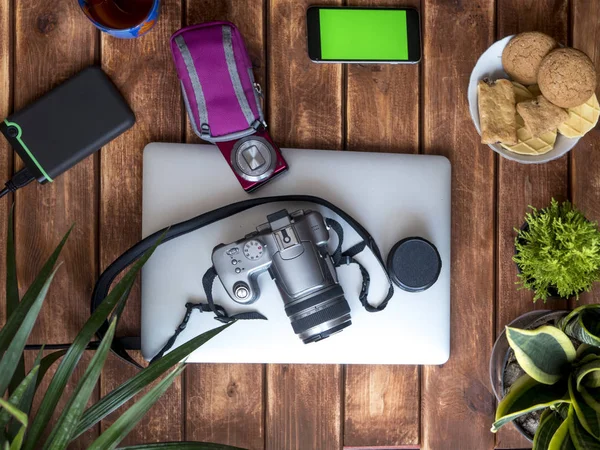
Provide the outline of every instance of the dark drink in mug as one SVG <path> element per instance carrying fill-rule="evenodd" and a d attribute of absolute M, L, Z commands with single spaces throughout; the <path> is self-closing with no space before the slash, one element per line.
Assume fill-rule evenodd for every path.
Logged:
<path fill-rule="evenodd" d="M 156 21 L 158 14 L 159 0 L 79 0 L 80 5 L 87 16 L 97 27 L 104 31 L 117 37 L 128 38 L 140 36 L 150 30 Z"/>

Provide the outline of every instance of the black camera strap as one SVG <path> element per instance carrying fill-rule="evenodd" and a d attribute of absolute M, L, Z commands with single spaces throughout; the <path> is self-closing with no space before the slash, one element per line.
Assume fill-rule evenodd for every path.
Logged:
<path fill-rule="evenodd" d="M 351 216 L 333 204 L 319 197 L 303 195 L 286 195 L 251 199 L 235 203 L 210 211 L 188 220 L 156 232 L 142 240 L 130 248 L 114 261 L 100 276 L 94 288 L 91 300 L 91 313 L 95 310 L 107 295 L 113 282 L 118 275 L 147 251 L 162 237 L 161 244 L 216 222 L 260 205 L 282 202 L 307 202 L 322 205 L 335 213 L 350 225 L 363 240 L 346 251 L 342 252 L 343 230 L 340 224 L 331 219 L 327 219 L 327 223 L 338 235 L 338 244 L 332 256 L 335 266 L 354 263 L 358 265 L 363 277 L 363 281 L 359 298 L 364 308 L 371 313 L 385 309 L 394 292 L 392 283 L 387 273 L 381 253 L 373 238 L 363 226 Z M 229 316 L 223 307 L 214 303 L 212 297 L 212 286 L 216 273 L 212 267 L 203 278 L 203 284 L 209 304 L 186 304 L 186 316 L 169 341 L 169 348 L 173 345 L 178 335 L 186 325 L 194 309 L 214 312 L 218 321 L 225 322 L 240 319 L 265 319 L 262 315 L 256 312 L 248 312 Z M 371 305 L 367 299 L 370 282 L 370 277 L 367 271 L 354 257 L 365 249 L 366 247 L 374 254 L 386 276 L 389 284 L 388 294 L 377 307 Z M 129 354 L 126 350 L 140 350 L 140 337 L 122 337 L 114 339 L 111 350 L 123 360 L 138 367 L 142 368 Z M 104 322 L 97 332 L 98 339 L 102 339 L 108 329 L 108 322 Z M 160 354 L 165 354 L 166 344 Z"/>

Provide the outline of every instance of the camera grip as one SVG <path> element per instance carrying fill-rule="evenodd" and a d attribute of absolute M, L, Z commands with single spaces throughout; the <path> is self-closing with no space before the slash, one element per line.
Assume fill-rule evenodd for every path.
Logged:
<path fill-rule="evenodd" d="M 212 261 L 220 280 L 231 299 L 242 304 L 249 304 L 254 302 L 261 296 L 257 278 L 262 273 L 269 269 L 272 261 L 266 246 L 259 238 L 251 238 L 242 240 L 231 244 L 218 246 L 213 250 Z"/>

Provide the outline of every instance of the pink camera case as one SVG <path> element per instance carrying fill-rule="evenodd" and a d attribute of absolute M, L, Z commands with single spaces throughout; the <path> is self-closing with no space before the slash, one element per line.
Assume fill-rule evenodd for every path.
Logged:
<path fill-rule="evenodd" d="M 210 22 L 184 28 L 176 32 L 171 39 L 171 48 L 189 118 L 195 133 L 201 138 L 218 146 L 244 189 L 248 191 L 254 190 L 288 168 L 280 151 L 267 134 L 259 94 L 259 86 L 255 83 L 251 62 L 239 30 L 231 22 Z"/>

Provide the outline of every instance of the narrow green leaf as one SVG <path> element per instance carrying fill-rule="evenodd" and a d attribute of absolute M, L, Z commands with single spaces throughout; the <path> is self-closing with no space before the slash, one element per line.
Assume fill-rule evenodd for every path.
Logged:
<path fill-rule="evenodd" d="M 572 419 L 571 407 L 569 411 L 569 416 L 562 423 L 558 428 L 551 440 L 548 446 L 548 450 L 577 450 L 574 446 L 571 439 L 569 432 L 569 424 Z"/>
<path fill-rule="evenodd" d="M 26 430 L 26 426 L 22 426 L 16 435 L 10 446 L 10 450 L 20 450 L 22 446 L 22 444 Z"/>
<path fill-rule="evenodd" d="M 147 386 L 185 358 L 195 350 L 224 330 L 233 324 L 230 323 L 205 332 L 176 348 L 152 364 L 141 371 L 108 394 L 95 404 L 85 411 L 77 428 L 74 434 L 74 438 L 78 436 L 113 412 L 141 391 Z"/>
<path fill-rule="evenodd" d="M 590 360 L 576 369 L 574 373 L 576 381 L 577 390 L 580 391 L 582 385 L 593 388 L 600 387 L 600 356 Z"/>
<path fill-rule="evenodd" d="M 125 300 L 132 286 L 139 271 L 152 254 L 161 241 L 162 236 L 131 268 L 106 297 L 86 322 L 65 355 L 55 373 L 38 410 L 37 414 L 28 431 L 24 445 L 24 450 L 33 450 L 47 426 L 68 381 L 90 340 L 109 315 L 118 302 Z"/>
<path fill-rule="evenodd" d="M 5 325 L 0 331 L 0 355 L 5 352 L 8 347 L 21 323 L 22 323 L 33 304 L 39 296 L 41 290 L 48 279 L 54 271 L 54 266 L 67 239 L 71 231 L 70 229 L 63 238 L 61 242 L 47 261 L 37 276 L 24 295 L 21 301 L 11 315 L 11 319 L 7 321 Z"/>
<path fill-rule="evenodd" d="M 106 359 L 108 355 L 115 332 L 118 316 L 112 318 L 109 328 L 89 364 L 84 374 L 81 378 L 63 410 L 48 439 L 45 448 L 53 450 L 61 450 L 67 448 L 68 444 L 79 421 L 87 403 L 96 385 Z"/>
<path fill-rule="evenodd" d="M 123 447 L 119 447 L 119 450 L 196 450 L 245 450 L 241 448 L 222 444 L 203 442 L 166 442 L 164 443 L 157 443 L 145 444 Z"/>
<path fill-rule="evenodd" d="M 67 353 L 67 349 L 63 350 L 59 350 L 45 356 L 41 361 L 39 374 L 36 383 L 36 390 L 42 381 L 45 375 L 52 365 L 59 359 Z"/>
<path fill-rule="evenodd" d="M 498 405 L 496 413 L 495 421 L 493 425 L 491 431 L 496 432 L 503 426 L 518 417 L 527 413 L 545 408 L 560 403 L 569 403 L 567 382 L 562 380 L 552 385 L 546 385 L 538 382 L 527 375 L 522 375 L 512 386 L 509 392 L 501 401 Z"/>
<path fill-rule="evenodd" d="M 20 422 L 25 428 L 28 424 L 28 418 L 26 414 L 21 411 L 15 406 L 5 399 L 0 397 L 0 407 L 7 411 L 10 415 Z"/>
<path fill-rule="evenodd" d="M 572 442 L 575 449 L 580 450 L 600 450 L 600 442 L 599 440 L 587 432 L 578 419 L 578 415 L 574 414 L 570 410 L 569 416 L 570 420 L 568 420 L 569 426 L 569 434 Z"/>
<path fill-rule="evenodd" d="M 135 426 L 152 406 L 164 393 L 171 385 L 177 376 L 182 372 L 185 367 L 184 365 L 180 365 L 167 376 L 153 387 L 145 396 L 134 404 L 124 413 L 103 433 L 92 443 L 88 450 L 112 450 L 120 443 Z"/>
<path fill-rule="evenodd" d="M 524 330 L 506 327 L 506 335 L 510 346 L 513 350 L 519 364 L 527 374 L 540 383 L 553 384 L 557 382 L 569 368 L 570 364 L 576 357 L 576 351 L 569 337 L 557 328 L 552 326 L 543 326 L 533 330 Z"/>
<path fill-rule="evenodd" d="M 578 420 L 585 430 L 596 438 L 600 439 L 600 414 L 587 403 L 581 394 L 577 390 L 572 375 L 569 379 L 569 394 L 571 399 L 571 403 L 576 414 Z"/>
<path fill-rule="evenodd" d="M 11 316 L 13 312 L 17 307 L 19 303 L 18 281 L 17 276 L 14 237 L 14 204 L 11 208 L 8 219 L 7 241 L 6 252 L 6 304 L 7 320 Z M 25 366 L 24 359 L 22 356 L 19 361 L 16 369 L 8 388 L 9 396 L 17 389 L 17 387 L 25 377 Z"/>
<path fill-rule="evenodd" d="M 0 361 L 0 394 L 5 392 L 14 374 L 26 344 L 28 338 L 36 321 L 46 295 L 51 283 L 58 268 L 58 266 L 45 281 L 36 299 L 31 306 L 16 332 L 5 353 Z M 16 313 L 7 321 L 10 322 L 16 319 Z"/>
<path fill-rule="evenodd" d="M 19 408 L 21 400 L 27 389 L 30 384 L 34 383 L 39 369 L 39 363 L 35 365 L 29 373 L 23 380 L 13 393 L 8 399 L 9 403 L 17 408 Z M 5 409 L 0 412 L 0 431 L 3 430 L 10 420 L 11 414 Z M 27 415 L 26 411 L 23 413 Z"/>
<path fill-rule="evenodd" d="M 547 408 L 541 415 L 540 421 L 534 437 L 532 450 L 547 450 L 550 442 L 552 438 L 562 423 L 563 419 L 558 412 L 556 412 L 549 408 Z"/>
<path fill-rule="evenodd" d="M 16 267 L 16 256 L 14 238 L 14 204 L 11 208 L 8 218 L 7 243 L 6 248 L 6 293 L 7 317 L 8 319 L 17 307 L 19 303 L 18 281 Z"/>

